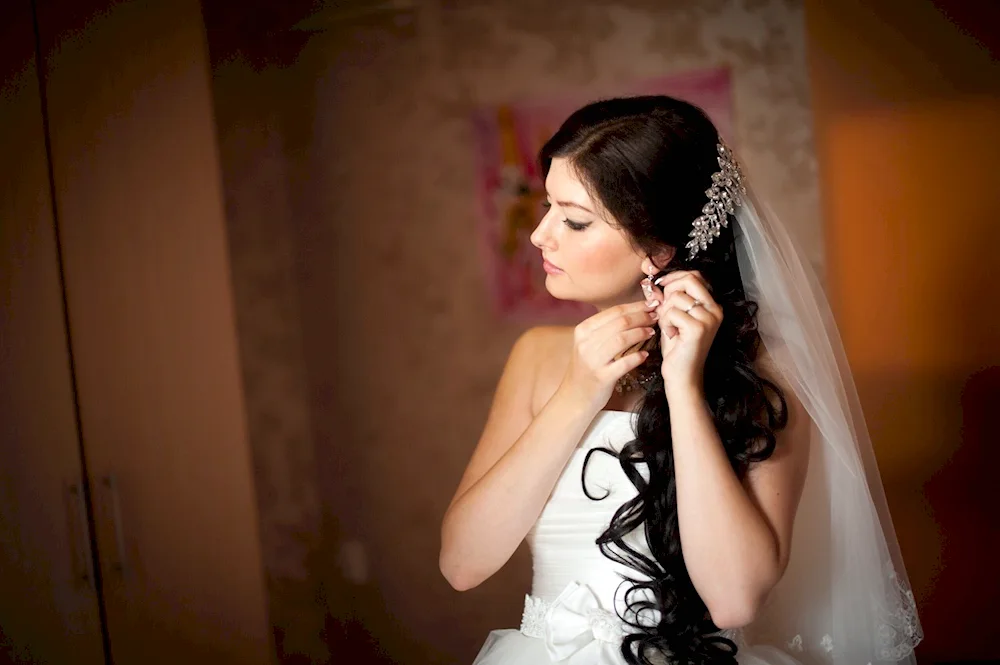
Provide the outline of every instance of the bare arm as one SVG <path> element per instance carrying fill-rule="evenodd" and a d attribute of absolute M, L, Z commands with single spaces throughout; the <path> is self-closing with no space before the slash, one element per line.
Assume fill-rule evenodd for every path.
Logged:
<path fill-rule="evenodd" d="M 531 413 L 531 395 L 539 348 L 544 346 L 544 329 L 533 329 L 521 337 L 515 345 L 499 383 L 483 434 L 443 520 L 441 536 L 440 569 L 451 585 L 458 590 L 472 589 L 491 576 L 507 562 L 537 519 L 568 460 L 596 413 L 596 408 L 559 390 L 533 419 Z"/>
<path fill-rule="evenodd" d="M 676 479 L 679 527 L 684 559 L 694 586 L 708 607 L 714 621 L 719 628 L 737 628 L 749 623 L 773 586 L 779 581 L 787 565 L 794 517 L 805 479 L 808 457 L 810 420 L 792 391 L 782 386 L 789 410 L 789 425 L 777 434 L 776 450 L 771 458 L 752 467 L 743 485 L 732 470 L 702 393 L 696 388 L 681 388 L 669 396 Z"/>
<path fill-rule="evenodd" d="M 614 306 L 589 317 L 574 328 L 568 364 L 558 389 L 533 419 L 531 405 L 536 369 L 542 360 L 557 351 L 552 339 L 567 343 L 566 336 L 555 336 L 546 328 L 534 329 L 518 340 L 501 377 L 487 424 L 442 524 L 441 571 L 455 589 L 473 588 L 497 571 L 510 558 L 540 514 L 568 460 L 598 411 L 607 403 L 616 380 L 639 365 L 648 355 L 643 351 L 621 352 L 656 334 L 651 325 L 654 315 L 644 301 Z"/>

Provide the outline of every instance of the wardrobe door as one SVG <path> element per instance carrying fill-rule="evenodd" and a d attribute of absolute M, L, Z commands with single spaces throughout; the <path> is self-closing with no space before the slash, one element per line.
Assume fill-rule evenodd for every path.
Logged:
<path fill-rule="evenodd" d="M 30 0 L 9 3 L 0 25 L 0 206 L 0 480 L 0 663 L 104 663 L 97 598 L 90 549 L 75 410 L 35 56 L 35 43 Z"/>
<path fill-rule="evenodd" d="M 92 482 L 111 652 L 116 665 L 266 663 L 272 660 L 255 499 L 239 367 L 205 33 L 197 0 L 38 0 L 57 202 L 61 215 L 72 347 L 76 361 L 82 433 Z"/>

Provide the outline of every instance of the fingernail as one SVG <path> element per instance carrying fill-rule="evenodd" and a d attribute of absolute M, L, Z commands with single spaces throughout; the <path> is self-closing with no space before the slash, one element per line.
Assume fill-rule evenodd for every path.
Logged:
<path fill-rule="evenodd" d="M 653 281 L 653 283 L 659 287 L 660 283 L 669 275 L 665 275 Z"/>
<path fill-rule="evenodd" d="M 658 306 L 659 302 L 655 300 L 651 300 L 646 302 L 647 307 L 649 307 L 654 308 Z"/>

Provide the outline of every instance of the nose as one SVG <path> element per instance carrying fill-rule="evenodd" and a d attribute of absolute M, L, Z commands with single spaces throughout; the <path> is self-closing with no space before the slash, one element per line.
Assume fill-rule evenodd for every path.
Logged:
<path fill-rule="evenodd" d="M 552 249 L 551 244 L 551 234 L 547 231 L 546 217 L 542 218 L 536 227 L 530 235 L 530 241 L 532 245 L 541 250 Z"/>

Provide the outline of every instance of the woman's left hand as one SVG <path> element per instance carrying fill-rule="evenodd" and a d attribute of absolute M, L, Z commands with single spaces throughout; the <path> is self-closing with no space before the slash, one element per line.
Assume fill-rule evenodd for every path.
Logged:
<path fill-rule="evenodd" d="M 677 271 L 666 275 L 655 282 L 662 290 L 662 295 L 656 294 L 660 304 L 656 309 L 660 330 L 662 358 L 661 373 L 668 393 L 675 388 L 703 390 L 704 366 L 710 348 L 723 319 L 722 309 L 711 296 L 708 284 L 698 271 Z M 698 305 L 691 307 L 698 300 Z"/>

